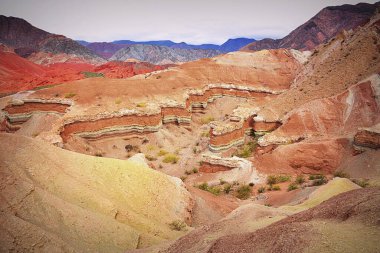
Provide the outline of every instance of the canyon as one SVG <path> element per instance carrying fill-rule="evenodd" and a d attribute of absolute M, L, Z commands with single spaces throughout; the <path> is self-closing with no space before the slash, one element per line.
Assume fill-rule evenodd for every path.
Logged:
<path fill-rule="evenodd" d="M 248 41 L 238 40 L 227 43 L 223 52 L 212 49 L 197 49 L 167 41 L 154 41 L 143 45 L 129 41 L 102 43 L 70 42 L 69 52 L 61 45 L 71 39 L 44 32 L 19 19 L 0 16 L 0 22 L 8 24 L 0 29 L 1 46 L 0 55 L 0 162 L 1 202 L 0 251 L 99 252 L 237 252 L 378 252 L 380 193 L 380 15 L 378 3 L 328 7 L 280 41 L 256 41 L 238 51 L 227 52 Z M 30 47 L 26 49 L 22 40 L 25 36 Z M 182 58 L 171 58 L 174 51 L 180 54 Z M 20 23 L 23 28 L 19 32 L 13 26 Z M 20 33 L 18 41 L 13 39 L 13 33 Z M 139 54 L 148 48 L 152 54 Z"/>

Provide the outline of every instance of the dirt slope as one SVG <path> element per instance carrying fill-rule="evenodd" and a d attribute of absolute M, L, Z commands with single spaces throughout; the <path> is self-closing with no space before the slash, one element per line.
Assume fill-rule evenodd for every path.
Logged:
<path fill-rule="evenodd" d="M 9 134 L 0 134 L 0 142 L 4 144 L 0 148 L 0 175 L 1 185 L 0 196 L 1 200 L 0 251 L 24 251 L 105 252 L 120 252 L 138 247 L 142 247 L 179 236 L 182 232 L 172 231 L 168 224 L 175 220 L 188 220 L 191 206 L 190 196 L 179 179 L 175 179 L 150 169 L 144 162 L 128 161 L 93 157 L 71 152 L 25 137 Z"/>

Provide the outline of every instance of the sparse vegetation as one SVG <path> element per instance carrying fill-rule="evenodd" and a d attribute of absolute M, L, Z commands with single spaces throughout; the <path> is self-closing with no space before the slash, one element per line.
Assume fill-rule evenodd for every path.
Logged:
<path fill-rule="evenodd" d="M 253 181 L 252 183 L 251 181 L 249 184 L 250 187 L 253 187 L 254 185 Z"/>
<path fill-rule="evenodd" d="M 99 157 L 103 157 L 103 153 L 100 151 L 96 151 L 95 154 L 95 156 Z"/>
<path fill-rule="evenodd" d="M 75 96 L 76 96 L 76 94 L 71 92 L 67 93 L 63 96 L 66 98 L 71 98 Z"/>
<path fill-rule="evenodd" d="M 224 184 L 224 186 L 223 191 L 227 194 L 229 194 L 232 189 L 232 188 L 231 184 Z"/>
<path fill-rule="evenodd" d="M 293 182 L 294 183 L 289 184 L 288 189 L 287 187 L 287 191 L 292 191 L 298 189 L 298 185 L 297 184 Z"/>
<path fill-rule="evenodd" d="M 264 188 L 266 187 L 262 186 L 260 187 L 259 187 L 257 191 L 259 192 L 257 193 L 264 193 L 266 189 Z"/>
<path fill-rule="evenodd" d="M 305 177 L 304 179 L 303 175 L 299 175 L 299 177 L 298 175 L 295 181 L 297 184 L 303 184 L 305 181 Z"/>
<path fill-rule="evenodd" d="M 207 124 L 215 120 L 214 117 L 210 116 L 205 116 L 201 118 L 201 123 L 203 124 Z"/>
<path fill-rule="evenodd" d="M 273 185 L 272 188 L 273 191 L 280 191 L 281 189 L 279 185 Z"/>
<path fill-rule="evenodd" d="M 169 153 L 165 150 L 163 149 L 162 149 L 158 151 L 160 152 L 157 153 L 157 156 L 163 156 Z"/>
<path fill-rule="evenodd" d="M 226 184 L 227 182 L 223 179 L 219 179 L 220 183 L 220 185 Z"/>
<path fill-rule="evenodd" d="M 352 179 L 351 181 L 363 188 L 365 188 L 369 186 L 369 183 L 367 179 Z"/>
<path fill-rule="evenodd" d="M 210 136 L 210 132 L 208 131 L 204 131 L 203 133 L 202 131 L 201 137 L 205 137 L 209 138 Z"/>
<path fill-rule="evenodd" d="M 85 71 L 86 72 L 82 72 L 82 73 L 85 77 L 86 78 L 103 77 L 104 77 L 104 74 L 102 73 L 91 72 Z"/>
<path fill-rule="evenodd" d="M 115 100 L 115 104 L 118 104 L 116 105 L 121 104 L 122 100 L 119 98 Z"/>
<path fill-rule="evenodd" d="M 179 158 L 177 155 L 169 153 L 170 154 L 166 154 L 163 160 L 164 163 L 168 163 L 175 164 L 178 162 Z"/>
<path fill-rule="evenodd" d="M 155 161 L 158 159 L 156 157 L 149 155 L 145 155 L 145 158 L 149 161 Z"/>
<path fill-rule="evenodd" d="M 242 158 L 246 158 L 250 157 L 252 153 L 255 149 L 256 147 L 256 143 L 251 141 L 242 146 L 239 150 L 238 150 L 233 154 L 235 155 Z"/>
<path fill-rule="evenodd" d="M 39 86 L 32 89 L 34 90 L 37 91 L 35 90 L 40 90 L 54 87 L 55 86 L 60 85 L 58 84 L 49 84 L 51 85 L 47 85 Z"/>
<path fill-rule="evenodd" d="M 349 175 L 349 174 L 346 173 L 342 171 L 337 171 L 334 173 L 334 177 L 347 178 L 351 177 Z"/>
<path fill-rule="evenodd" d="M 181 181 L 185 182 L 184 181 L 188 178 L 186 176 L 182 176 L 180 177 Z"/>
<path fill-rule="evenodd" d="M 192 171 L 190 170 L 186 170 L 185 173 L 187 175 L 191 175 L 192 173 Z"/>
<path fill-rule="evenodd" d="M 184 231 L 186 230 L 186 226 L 187 226 L 185 222 L 180 220 L 176 220 L 172 222 L 169 225 L 169 226 L 172 230 L 179 231 Z"/>
<path fill-rule="evenodd" d="M 248 185 L 243 185 L 239 186 L 236 192 L 237 193 L 236 196 L 237 198 L 242 199 L 244 200 L 249 198 L 251 195 L 251 187 Z"/>
<path fill-rule="evenodd" d="M 146 102 L 141 102 L 136 105 L 137 107 L 141 107 L 142 108 L 147 106 Z"/>
<path fill-rule="evenodd" d="M 291 177 L 287 175 L 269 175 L 267 178 L 267 183 L 268 185 L 272 185 L 285 182 L 290 181 Z"/>
<path fill-rule="evenodd" d="M 217 196 L 220 195 L 220 194 L 222 190 L 221 186 L 217 185 L 218 186 L 210 186 L 205 182 L 201 184 L 200 184 L 197 186 L 196 187 L 202 190 L 207 191 Z"/>
<path fill-rule="evenodd" d="M 315 186 L 319 186 L 327 183 L 327 181 L 328 181 L 326 177 L 322 175 L 318 175 L 313 181 L 313 184 L 311 185 Z"/>
<path fill-rule="evenodd" d="M 200 171 L 196 168 L 193 168 L 192 172 L 195 174 L 199 172 Z"/>

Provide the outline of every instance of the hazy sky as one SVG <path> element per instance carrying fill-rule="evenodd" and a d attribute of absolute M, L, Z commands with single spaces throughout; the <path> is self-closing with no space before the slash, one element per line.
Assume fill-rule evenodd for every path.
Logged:
<path fill-rule="evenodd" d="M 23 18 L 35 26 L 52 33 L 62 34 L 71 38 L 92 41 L 110 41 L 120 39 L 143 40 L 155 40 L 170 39 L 176 42 L 184 41 L 192 44 L 209 43 L 221 44 L 229 38 L 246 37 L 259 39 L 264 37 L 281 38 L 316 14 L 322 8 L 333 5 L 341 5 L 346 3 L 355 4 L 359 2 L 366 2 L 373 3 L 377 1 L 335 0 L 261 0 L 190 0 L 186 1 L 178 0 L 110 0 L 104 1 L 94 0 L 0 0 L 0 14 Z"/>

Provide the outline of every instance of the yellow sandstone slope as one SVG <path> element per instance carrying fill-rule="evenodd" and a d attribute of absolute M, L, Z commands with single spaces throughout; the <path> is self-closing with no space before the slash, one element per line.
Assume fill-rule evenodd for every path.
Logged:
<path fill-rule="evenodd" d="M 148 246 L 169 239 L 173 239 L 185 233 L 171 230 L 168 224 L 176 220 L 185 220 L 190 218 L 191 198 L 180 180 L 152 170 L 142 161 L 127 161 L 83 155 L 58 148 L 30 138 L 8 134 L 0 134 L 0 178 L 1 182 L 0 199 L 0 252 L 12 250 L 21 251 L 58 252 L 123 252 L 128 249 Z"/>

